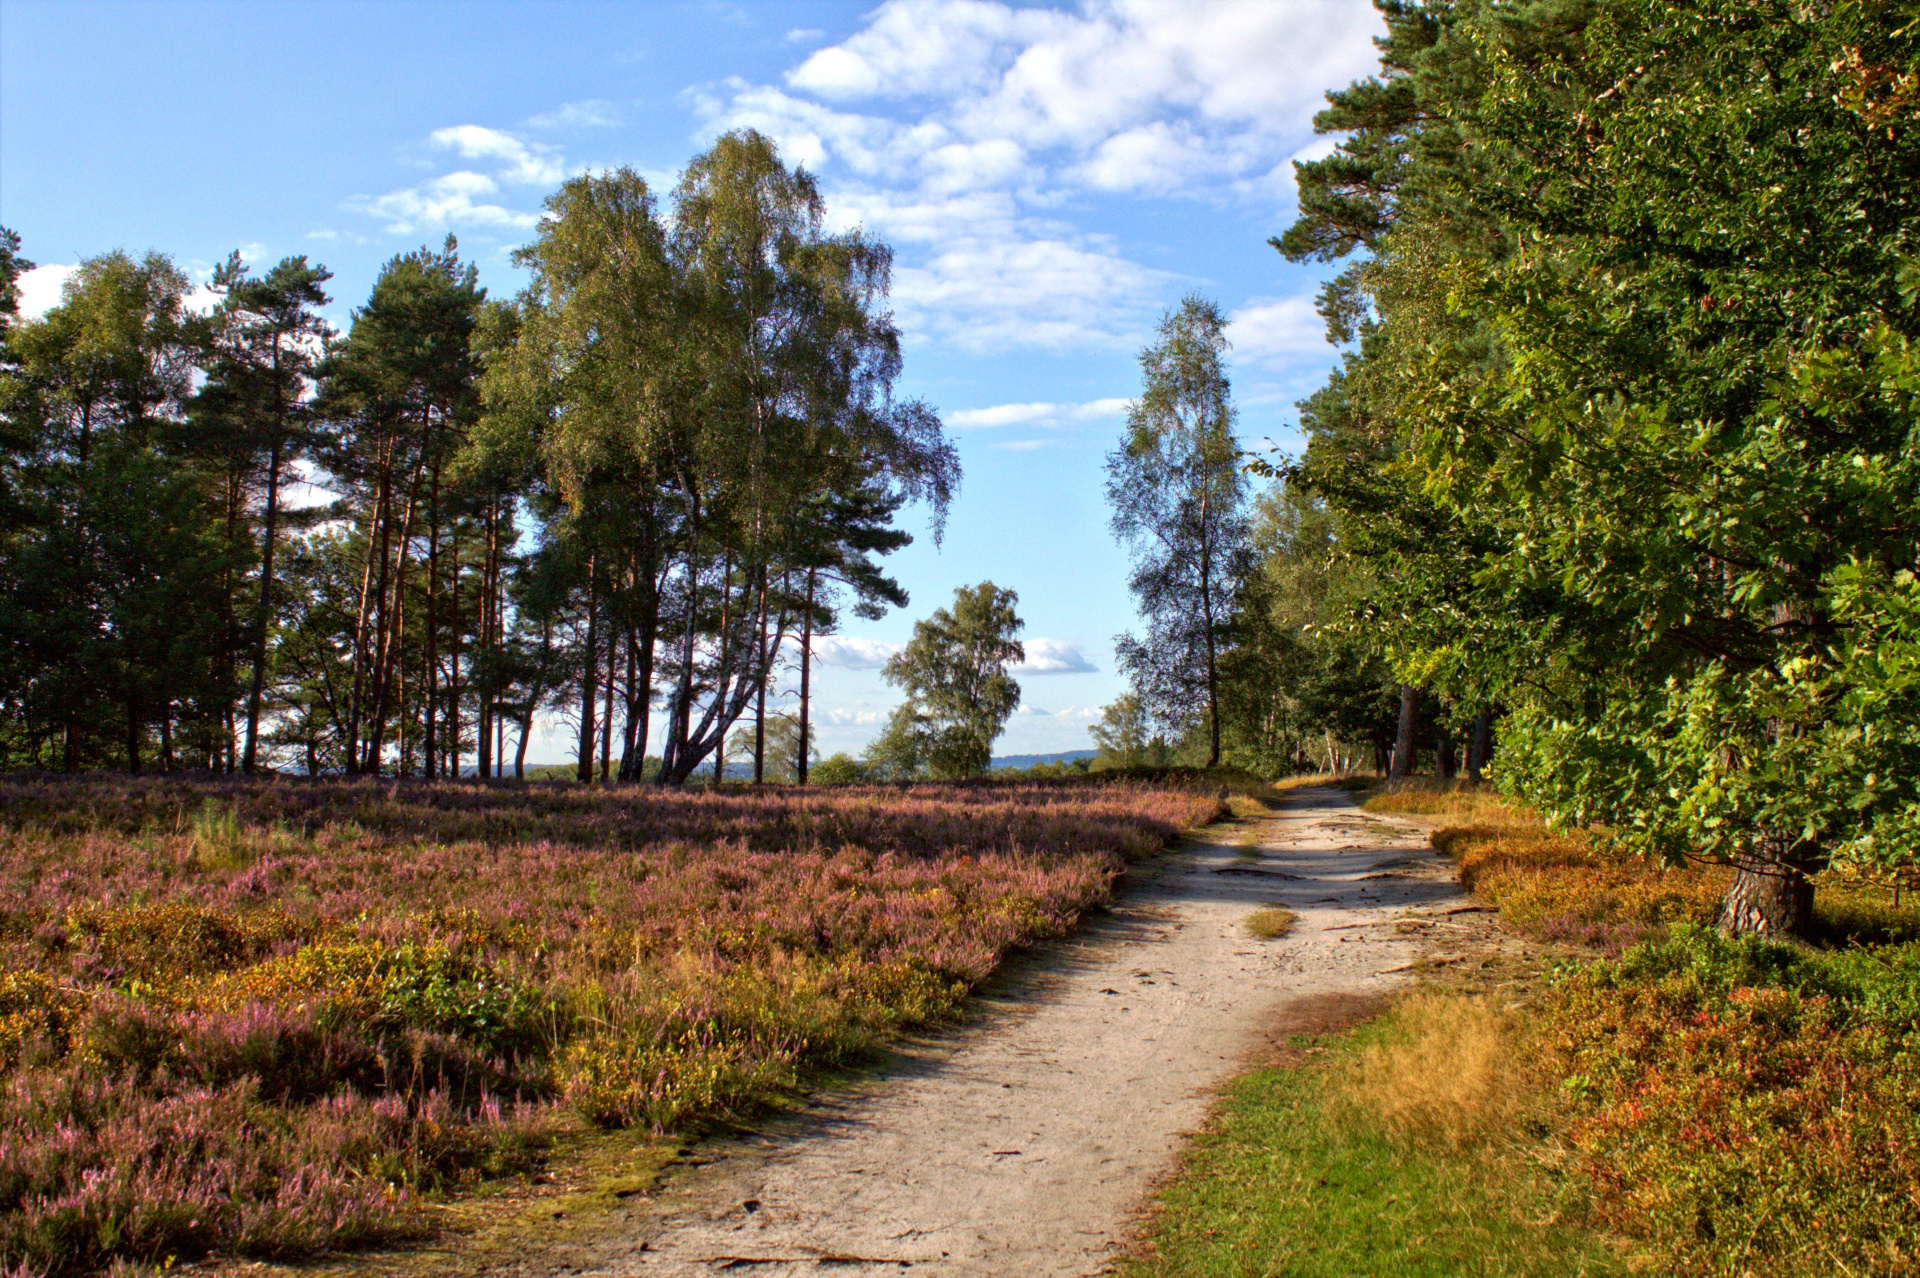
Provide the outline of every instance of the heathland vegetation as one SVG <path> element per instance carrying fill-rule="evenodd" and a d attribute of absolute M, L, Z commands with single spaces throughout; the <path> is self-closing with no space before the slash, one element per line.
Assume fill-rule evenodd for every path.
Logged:
<path fill-rule="evenodd" d="M 740 1117 L 802 1085 L 812 1071 L 861 1059 L 898 1028 L 945 1021 L 1010 949 L 1060 932 L 1102 899 L 1125 864 L 1221 812 L 1219 790 L 1130 782 L 708 791 L 414 781 L 32 777 L 0 782 L 0 1263 L 11 1273 L 79 1274 L 121 1259 L 157 1264 L 209 1252 L 278 1257 L 419 1233 L 424 1198 L 477 1176 L 528 1171 L 556 1138 L 586 1126 L 681 1132 L 705 1120 Z"/>

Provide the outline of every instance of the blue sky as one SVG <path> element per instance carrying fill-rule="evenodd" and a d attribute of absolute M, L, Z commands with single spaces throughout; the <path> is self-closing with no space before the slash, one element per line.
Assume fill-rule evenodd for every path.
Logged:
<path fill-rule="evenodd" d="M 1045 5 L 929 0 L 870 3 L 306 3 L 284 0 L 231 4 L 8 0 L 0 9 L 0 217 L 42 269 L 29 279 L 29 310 L 55 302 L 64 268 L 113 247 L 162 250 L 199 274 L 236 248 L 265 263 L 299 252 L 333 269 L 334 319 L 343 326 L 387 258 L 454 232 L 496 294 L 522 285 L 508 260 L 557 182 L 582 169 L 631 164 L 667 189 L 686 160 L 726 128 L 756 126 L 819 176 L 835 223 L 864 226 L 897 249 L 893 302 L 906 342 L 905 392 L 933 403 L 958 441 L 967 475 L 941 548 L 924 535 L 891 561 L 913 606 L 823 643 L 816 701 L 822 748 L 859 751 L 895 699 L 874 668 L 955 586 L 989 579 L 1018 591 L 1030 648 L 1022 708 L 998 746 L 1004 753 L 1082 749 L 1099 707 L 1125 689 L 1113 670 L 1112 638 L 1133 624 L 1123 556 L 1107 534 L 1101 468 L 1139 381 L 1135 358 L 1160 312 L 1191 290 L 1213 297 L 1233 316 L 1233 375 L 1243 437 L 1293 444 L 1294 406 L 1333 362 L 1310 304 L 1322 272 L 1287 265 L 1266 243 L 1293 215 L 1292 158 L 1325 153 L 1310 127 L 1324 91 L 1371 71 L 1377 18 L 1365 0 L 1093 0 Z M 557 735 L 533 754 L 558 759 Z"/>

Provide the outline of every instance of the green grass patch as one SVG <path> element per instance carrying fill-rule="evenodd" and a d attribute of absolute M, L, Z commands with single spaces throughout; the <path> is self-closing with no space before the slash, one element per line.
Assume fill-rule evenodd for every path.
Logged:
<path fill-rule="evenodd" d="M 1287 908 L 1280 906 L 1270 906 L 1256 911 L 1245 920 L 1245 926 L 1248 932 L 1258 939 L 1265 940 L 1279 939 L 1288 934 L 1297 921 L 1297 915 Z"/>
<path fill-rule="evenodd" d="M 1286 1063 L 1248 1073 L 1231 1086 L 1175 1181 L 1163 1191 L 1141 1253 L 1121 1267 L 1130 1278 L 1393 1275 L 1420 1278 L 1521 1275 L 1594 1276 L 1628 1272 L 1622 1249 L 1556 1212 L 1563 1197 L 1525 1149 L 1504 1139 L 1521 1121 L 1503 1099 L 1514 1096 L 1513 1079 L 1487 1072 L 1512 1056 L 1483 1033 L 1434 1033 L 1436 1027 L 1461 1021 L 1458 1005 L 1402 1011 L 1335 1038 L 1297 1039 Z M 1394 1097 L 1416 1071 L 1432 1070 L 1433 1083 Z"/>

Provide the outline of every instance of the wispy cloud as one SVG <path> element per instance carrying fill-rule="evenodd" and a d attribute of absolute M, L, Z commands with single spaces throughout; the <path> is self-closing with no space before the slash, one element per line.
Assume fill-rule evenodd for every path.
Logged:
<path fill-rule="evenodd" d="M 944 419 L 947 426 L 958 429 L 990 429 L 1006 427 L 1060 427 L 1092 421 L 1107 420 L 1124 415 L 1131 401 L 1115 397 L 1079 403 L 1032 402 L 1004 404 L 975 409 L 952 410 L 946 413 Z"/>
<path fill-rule="evenodd" d="M 1284 298 L 1253 298 L 1230 314 L 1227 335 L 1233 346 L 1233 362 L 1281 368 L 1309 357 L 1323 360 L 1328 352 L 1326 326 L 1310 297 L 1296 296 Z"/>
<path fill-rule="evenodd" d="M 426 139 L 431 149 L 454 154 L 479 166 L 458 169 L 376 197 L 356 197 L 346 202 L 347 209 L 380 219 L 390 234 L 412 234 L 423 227 L 483 227 L 522 230 L 538 225 L 539 212 L 522 205 L 523 196 L 510 201 L 502 197 L 503 187 L 552 188 L 580 167 L 565 163 L 557 147 L 528 140 L 510 132 L 470 123 L 436 129 Z"/>
<path fill-rule="evenodd" d="M 624 122 L 615 105 L 602 99 L 591 99 L 564 105 L 554 110 L 531 117 L 526 122 L 528 127 L 546 129 L 568 129 L 614 127 Z"/>
<path fill-rule="evenodd" d="M 519 185 L 553 185 L 563 180 L 569 172 L 553 146 L 531 143 L 505 131 L 469 124 L 437 129 L 428 136 L 434 147 L 452 151 L 467 159 L 496 161 L 495 175 L 502 181 Z"/>

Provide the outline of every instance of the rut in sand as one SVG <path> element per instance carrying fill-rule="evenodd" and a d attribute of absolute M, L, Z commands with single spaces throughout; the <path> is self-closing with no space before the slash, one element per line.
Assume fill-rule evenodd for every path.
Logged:
<path fill-rule="evenodd" d="M 702 1150 L 703 1166 L 679 1169 L 653 1198 L 635 1199 L 596 1236 L 487 1270 L 500 1278 L 567 1274 L 690 1276 L 745 1272 L 775 1278 L 806 1275 L 1088 1275 L 1102 1272 L 1127 1243 L 1132 1220 L 1190 1132 L 1202 1124 L 1211 1095 L 1281 1023 L 1287 1004 L 1314 997 L 1380 994 L 1402 978 L 1417 944 L 1395 920 L 1454 908 L 1464 901 L 1448 866 L 1427 849 L 1423 832 L 1411 823 L 1367 816 L 1337 789 L 1292 790 L 1282 810 L 1241 828 L 1206 832 L 1137 874 L 1111 910 L 984 991 L 980 1015 L 963 1030 L 906 1044 L 891 1067 L 754 1136 Z M 1275 904 L 1299 916 L 1283 939 L 1256 941 L 1244 926 L 1249 914 Z"/>

